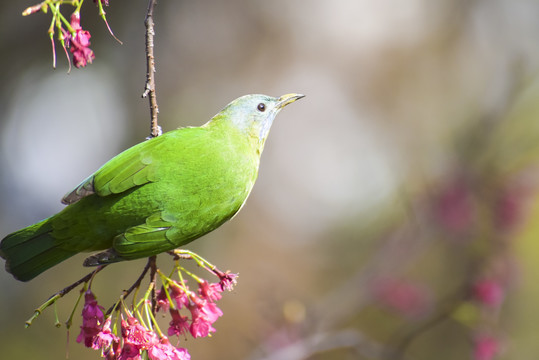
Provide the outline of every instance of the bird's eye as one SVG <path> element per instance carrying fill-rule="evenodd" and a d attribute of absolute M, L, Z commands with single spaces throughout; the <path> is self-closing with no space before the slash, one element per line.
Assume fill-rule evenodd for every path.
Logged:
<path fill-rule="evenodd" d="M 257 108 L 260 112 L 264 112 L 266 109 L 266 107 L 264 103 L 259 103 L 261 104 L 258 104 Z"/>

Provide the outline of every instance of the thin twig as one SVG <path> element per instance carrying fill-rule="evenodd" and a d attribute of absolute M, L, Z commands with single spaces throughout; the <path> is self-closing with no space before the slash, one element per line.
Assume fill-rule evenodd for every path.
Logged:
<path fill-rule="evenodd" d="M 142 97 L 144 98 L 148 97 L 149 99 L 151 122 L 150 134 L 149 139 L 161 135 L 162 131 L 158 123 L 158 112 L 159 112 L 157 103 L 155 85 L 155 73 L 154 40 L 155 30 L 154 32 L 153 11 L 157 0 L 149 0 L 147 14 L 145 19 L 146 35 L 146 49 L 147 71 L 147 75 L 145 87 Z"/>
<path fill-rule="evenodd" d="M 157 301 L 155 289 L 156 281 L 157 270 L 156 259 L 156 255 L 149 257 L 148 261 L 151 270 L 150 273 L 150 277 L 151 297 L 152 301 L 151 306 L 151 311 L 154 316 L 157 310 Z"/>
<path fill-rule="evenodd" d="M 26 327 L 28 327 L 32 324 L 33 320 L 39 316 L 43 311 L 45 309 L 49 306 L 53 304 L 59 299 L 67 294 L 75 288 L 81 284 L 87 282 L 96 274 L 108 265 L 103 265 L 96 268 L 96 269 L 77 281 L 68 286 L 49 297 L 46 302 L 42 304 L 39 308 L 36 309 L 34 313 L 30 319 L 26 321 Z"/>
<path fill-rule="evenodd" d="M 121 296 L 120 295 L 120 300 L 122 300 L 126 298 L 135 289 L 139 287 L 144 277 L 152 265 L 152 258 L 154 258 L 155 257 L 150 257 L 142 272 L 135 282 L 131 286 L 128 290 L 124 290 Z M 121 301 L 120 301 L 113 305 L 107 310 L 106 315 L 108 315 L 117 310 L 121 303 Z M 154 264 L 155 266 L 155 259 L 153 259 Z"/>

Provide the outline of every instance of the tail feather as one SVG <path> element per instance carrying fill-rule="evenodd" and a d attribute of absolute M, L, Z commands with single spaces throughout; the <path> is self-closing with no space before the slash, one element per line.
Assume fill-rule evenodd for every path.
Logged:
<path fill-rule="evenodd" d="M 10 273 L 17 279 L 23 281 L 29 281 L 46 270 L 74 255 L 75 252 L 62 249 L 58 247 L 58 243 L 52 235 L 52 226 L 49 220 L 43 220 L 43 221 L 13 233 L 4 238 L 0 244 L 0 257 L 6 259 L 6 270 Z"/>

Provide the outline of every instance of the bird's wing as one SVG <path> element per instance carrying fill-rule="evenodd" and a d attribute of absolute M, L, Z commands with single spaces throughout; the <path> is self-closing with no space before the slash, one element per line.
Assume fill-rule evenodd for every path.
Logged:
<path fill-rule="evenodd" d="M 155 180 L 155 173 L 156 167 L 154 155 L 156 148 L 162 144 L 166 136 L 164 135 L 152 139 L 134 146 L 121 153 L 109 161 L 93 174 L 87 178 L 74 189 L 63 197 L 62 203 L 67 204 L 72 204 L 84 197 L 93 194 L 104 196 L 120 193 L 129 189 Z"/>
<path fill-rule="evenodd" d="M 85 266 L 95 266 L 124 260 L 128 260 L 151 256 L 160 253 L 173 249 L 181 245 L 173 242 L 167 232 L 174 229 L 173 224 L 177 219 L 169 213 L 163 211 L 155 213 L 147 218 L 144 224 L 142 224 L 128 228 L 124 233 L 118 235 L 114 238 L 112 248 L 91 256 L 86 259 L 84 263 Z"/>
<path fill-rule="evenodd" d="M 167 235 L 167 231 L 173 228 L 173 225 L 176 221 L 175 217 L 164 211 L 149 216 L 143 224 L 129 228 L 122 234 L 116 237 L 113 242 L 113 247 L 120 256 L 127 259 L 145 257 L 170 250 L 176 247 L 176 246 Z"/>
<path fill-rule="evenodd" d="M 213 219 L 208 220 L 205 216 L 199 217 L 199 216 L 183 218 L 172 212 L 164 210 L 153 214 L 147 218 L 144 224 L 128 228 L 125 232 L 115 237 L 112 246 L 114 251 L 121 260 L 130 260 L 150 256 L 171 250 L 186 244 L 192 241 L 217 227 L 229 218 Z"/>

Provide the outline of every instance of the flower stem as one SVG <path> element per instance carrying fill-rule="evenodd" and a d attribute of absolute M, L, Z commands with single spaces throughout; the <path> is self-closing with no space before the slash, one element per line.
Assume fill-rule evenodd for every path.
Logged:
<path fill-rule="evenodd" d="M 25 322 L 25 327 L 31 326 L 32 322 L 36 318 L 42 313 L 44 309 L 53 304 L 59 299 L 71 291 L 75 288 L 82 283 L 86 283 L 96 274 L 108 265 L 103 265 L 98 267 L 93 271 L 77 281 L 54 294 L 44 303 L 39 307 L 35 311 L 31 318 Z"/>
<path fill-rule="evenodd" d="M 128 290 L 124 290 L 121 296 L 120 297 L 121 302 L 130 295 L 133 290 L 140 287 L 140 285 L 144 277 L 150 268 L 151 264 L 152 264 L 151 257 L 150 257 L 141 274 Z M 112 306 L 107 310 L 106 315 L 108 315 L 114 311 L 118 309 L 119 303 L 117 302 L 116 304 Z"/>
<path fill-rule="evenodd" d="M 88 283 L 86 282 L 80 292 L 74 307 L 73 308 L 71 313 L 67 321 L 66 322 L 66 326 L 68 330 L 71 327 L 73 318 L 74 315 L 77 307 L 88 288 Z"/>

